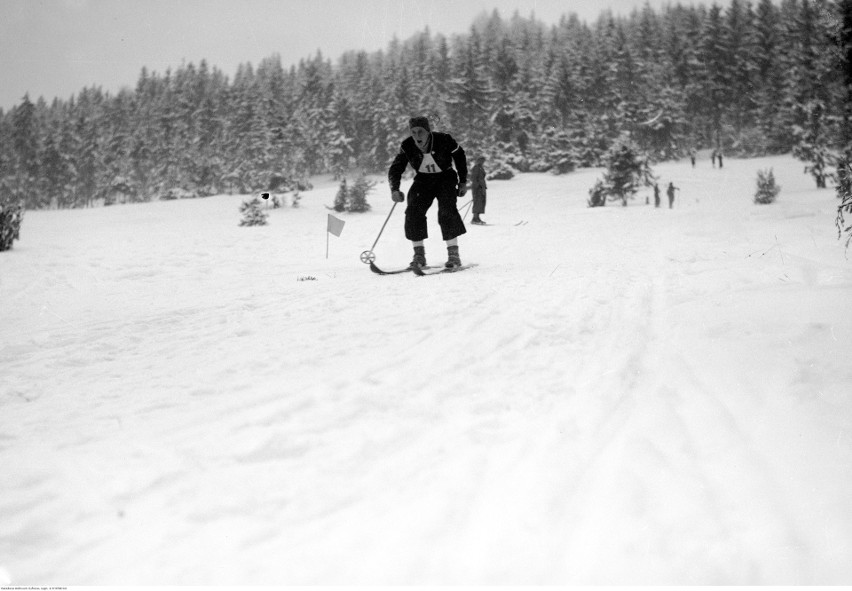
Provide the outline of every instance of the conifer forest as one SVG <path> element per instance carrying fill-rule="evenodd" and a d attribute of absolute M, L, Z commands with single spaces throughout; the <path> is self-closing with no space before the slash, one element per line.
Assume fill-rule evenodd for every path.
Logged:
<path fill-rule="evenodd" d="M 451 132 L 471 157 L 486 155 L 491 174 L 534 171 L 565 174 L 579 167 L 598 166 L 612 145 L 627 137 L 653 162 L 681 157 L 694 150 L 719 149 L 727 156 L 751 156 L 793 152 L 820 187 L 835 179 L 850 145 L 849 98 L 852 85 L 848 54 L 852 0 L 732 0 L 727 5 L 646 7 L 624 16 L 605 12 L 591 24 L 568 13 L 555 25 L 546 25 L 532 17 L 482 13 L 465 34 L 446 36 L 425 30 L 376 52 L 350 51 L 333 60 L 319 52 L 287 67 L 276 54 L 255 65 L 244 63 L 231 78 L 209 62 L 185 63 L 161 73 L 142 68 L 135 86 L 112 93 L 90 86 L 67 98 L 24 98 L 9 111 L 0 110 L 0 202 L 22 202 L 26 208 L 66 208 L 232 192 L 285 191 L 320 173 L 341 177 L 348 171 L 384 173 L 406 134 L 409 116 L 427 114 L 436 130 Z"/>

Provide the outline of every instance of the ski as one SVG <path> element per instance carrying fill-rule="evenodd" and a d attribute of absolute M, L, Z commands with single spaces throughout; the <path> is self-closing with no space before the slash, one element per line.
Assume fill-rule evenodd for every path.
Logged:
<path fill-rule="evenodd" d="M 370 262 L 370 267 L 371 271 L 377 274 L 382 275 L 386 275 L 399 274 L 412 271 L 411 267 L 408 267 L 401 269 L 386 271 L 388 270 L 383 270 L 377 267 L 374 262 Z"/>
<path fill-rule="evenodd" d="M 377 274 L 381 275 L 385 275 L 400 274 L 412 271 L 412 267 L 407 267 L 399 269 L 391 270 L 383 270 L 376 266 L 374 262 L 370 262 L 370 267 L 371 271 Z M 429 269 L 434 268 L 427 266 L 422 269 Z"/>
<path fill-rule="evenodd" d="M 433 271 L 418 267 L 413 268 L 412 270 L 416 275 L 421 276 L 460 272 L 478 265 L 475 263 L 455 267 L 434 269 Z"/>

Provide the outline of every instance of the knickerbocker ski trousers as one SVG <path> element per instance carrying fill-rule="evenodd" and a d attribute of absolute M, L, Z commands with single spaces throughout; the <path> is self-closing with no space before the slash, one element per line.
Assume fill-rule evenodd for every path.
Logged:
<path fill-rule="evenodd" d="M 419 176 L 415 179 L 408 193 L 408 204 L 405 213 L 405 235 L 408 240 L 416 241 L 425 240 L 428 236 L 427 219 L 426 215 L 434 200 L 438 200 L 438 221 L 441 229 L 443 241 L 450 240 L 467 232 L 457 206 L 457 177 L 452 170 L 452 175 L 443 173 L 428 176 L 424 179 Z"/>

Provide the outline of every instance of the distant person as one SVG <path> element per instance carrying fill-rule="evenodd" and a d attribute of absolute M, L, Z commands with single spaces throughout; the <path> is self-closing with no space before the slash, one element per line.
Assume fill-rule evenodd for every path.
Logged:
<path fill-rule="evenodd" d="M 472 207 L 473 217 L 471 223 L 484 226 L 485 222 L 479 216 L 485 213 L 487 187 L 486 182 L 486 175 L 484 168 L 485 157 L 481 156 L 476 159 L 476 162 L 470 172 L 471 187 L 473 204 Z"/>
<path fill-rule="evenodd" d="M 409 163 L 416 172 L 413 182 L 408 192 L 408 205 L 405 212 L 404 232 L 407 239 L 413 242 L 414 254 L 410 267 L 426 265 L 424 240 L 428 237 L 427 212 L 436 198 L 438 202 L 438 222 L 448 250 L 448 259 L 444 266 L 448 268 L 461 266 L 457 237 L 467 232 L 457 206 L 457 198 L 466 195 L 468 170 L 465 152 L 452 136 L 446 133 L 432 132 L 427 117 L 417 115 L 409 120 L 410 136 L 401 143 L 400 150 L 389 167 L 388 177 L 393 202 L 403 202 L 407 198 L 399 189 L 402 175 Z"/>
<path fill-rule="evenodd" d="M 715 149 L 711 152 L 711 159 L 713 168 L 717 167 L 716 166 L 716 159 L 717 153 Z"/>
<path fill-rule="evenodd" d="M 696 162 L 696 151 L 693 147 L 690 152 L 690 156 L 692 168 L 695 168 Z"/>
<path fill-rule="evenodd" d="M 667 191 L 668 200 L 669 204 L 669 208 L 672 209 L 675 195 L 675 192 L 680 189 L 676 187 L 670 181 Z"/>
<path fill-rule="evenodd" d="M 723 168 L 723 158 L 722 153 L 723 152 L 719 151 L 717 157 L 718 157 L 719 167 L 720 169 Z"/>
<path fill-rule="evenodd" d="M 660 191 L 659 187 L 657 183 L 655 183 L 654 186 L 654 194 L 655 208 L 659 208 L 660 206 L 661 199 L 660 198 Z"/>

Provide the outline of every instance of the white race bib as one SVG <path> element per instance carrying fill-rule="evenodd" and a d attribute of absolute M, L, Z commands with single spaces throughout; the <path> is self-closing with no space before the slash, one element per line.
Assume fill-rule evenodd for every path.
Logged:
<path fill-rule="evenodd" d="M 433 157 L 432 157 L 431 153 L 425 153 L 422 161 L 418 170 L 419 173 L 424 173 L 428 174 L 439 173 L 442 171 L 435 162 Z"/>

